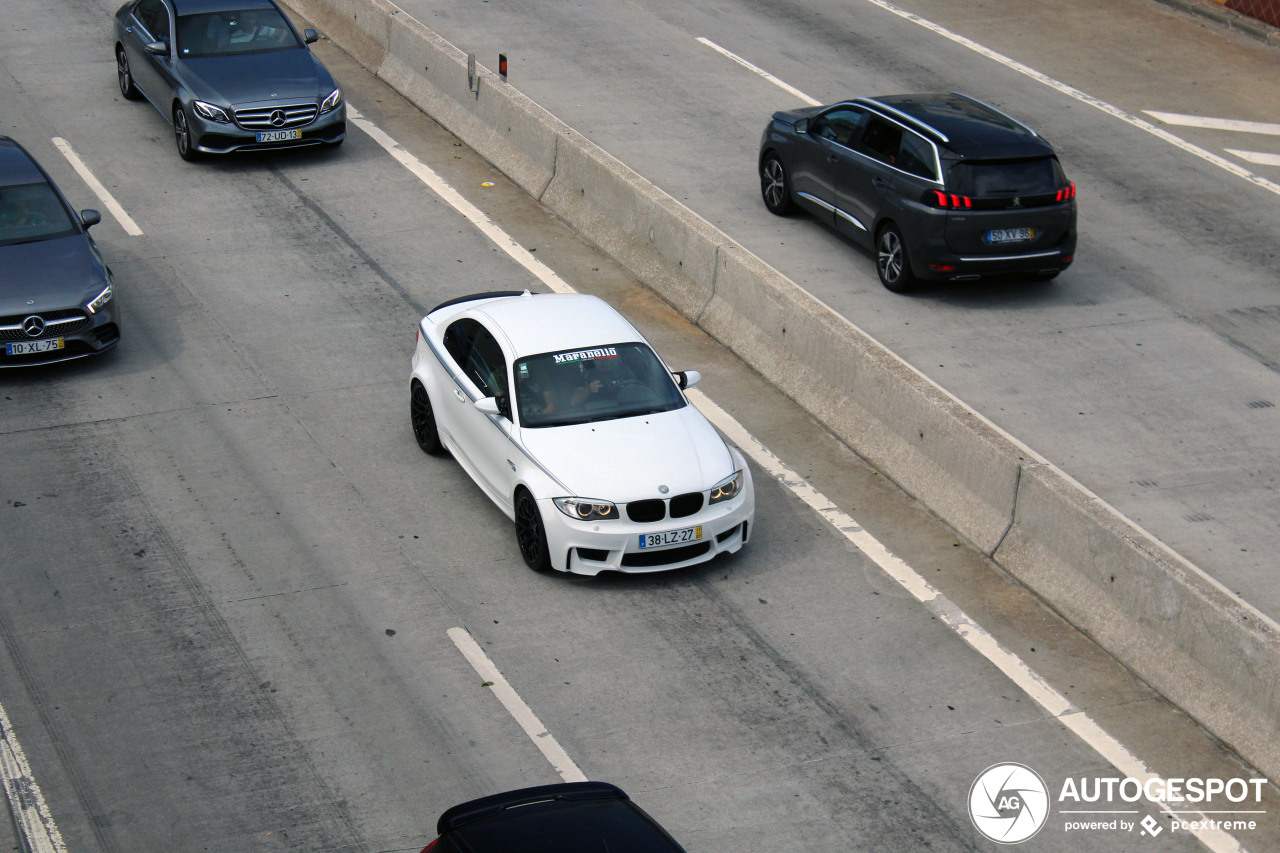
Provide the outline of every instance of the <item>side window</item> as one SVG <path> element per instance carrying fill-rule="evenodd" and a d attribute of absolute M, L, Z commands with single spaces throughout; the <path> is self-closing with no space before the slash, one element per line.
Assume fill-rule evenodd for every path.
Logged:
<path fill-rule="evenodd" d="M 446 331 L 444 338 L 445 347 L 460 368 L 485 396 L 499 397 L 507 395 L 507 380 L 505 362 L 501 349 L 496 340 L 480 323 L 471 319 L 462 319 L 451 324 Z"/>
<path fill-rule="evenodd" d="M 464 367 L 471 346 L 470 333 L 471 326 L 477 325 L 472 321 L 463 319 L 455 322 L 447 328 L 443 339 L 446 349 L 459 367 Z"/>
<path fill-rule="evenodd" d="M 141 0 L 135 8 L 135 16 L 143 25 L 153 38 L 168 45 L 170 41 L 170 24 L 168 11 L 164 4 L 161 0 Z"/>
<path fill-rule="evenodd" d="M 936 157 L 932 145 L 919 135 L 909 131 L 903 133 L 899 152 L 896 164 L 898 168 L 915 175 L 937 181 L 936 166 Z"/>
<path fill-rule="evenodd" d="M 501 348 L 496 340 L 484 327 L 477 324 L 470 357 L 466 369 L 468 374 L 486 396 L 503 397 L 507 396 L 507 374 L 505 361 Z"/>
<path fill-rule="evenodd" d="M 902 129 L 898 126 L 878 117 L 872 117 L 868 122 L 865 130 L 857 146 L 864 153 L 890 165 L 896 165 L 902 137 Z"/>
<path fill-rule="evenodd" d="M 857 140 L 866 121 L 867 114 L 859 110 L 840 108 L 827 113 L 816 120 L 815 125 L 811 132 L 818 136 L 835 142 L 846 147 L 852 147 Z"/>

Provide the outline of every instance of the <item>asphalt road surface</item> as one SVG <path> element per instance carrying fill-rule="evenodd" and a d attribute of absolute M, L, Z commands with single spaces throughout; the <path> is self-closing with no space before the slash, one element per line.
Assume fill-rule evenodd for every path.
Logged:
<path fill-rule="evenodd" d="M 742 554 L 667 576 L 586 579 L 535 575 L 521 565 L 511 526 L 451 460 L 423 456 L 408 426 L 408 365 L 417 317 L 442 300 L 481 289 L 547 288 L 355 125 L 342 149 L 182 163 L 164 119 L 147 105 L 123 102 L 116 90 L 106 5 L 80 0 L 8 0 L 0 9 L 0 128 L 32 149 L 80 208 L 103 207 L 52 141 L 65 140 L 139 227 L 133 236 L 110 214 L 94 231 L 114 270 L 127 325 L 119 351 L 101 359 L 0 375 L 0 701 L 31 770 L 20 803 L 37 787 L 68 851 L 414 851 L 429 841 L 441 810 L 467 798 L 563 778 L 538 747 L 554 741 L 583 775 L 620 784 L 694 853 L 783 848 L 810 851 L 995 849 L 969 816 L 969 789 L 988 766 L 1015 761 L 1037 770 L 1055 796 L 1067 780 L 1133 776 L 1137 767 L 1170 778 L 1252 778 L 1252 771 L 816 426 L 734 358 L 693 329 L 457 143 L 327 43 L 316 46 L 361 114 L 446 180 L 572 288 L 605 296 L 640 326 L 674 367 L 702 370 L 700 390 L 778 458 L 755 462 L 759 524 Z M 1026 850 L 1235 850 L 1229 837 L 1182 832 L 1150 804 L 1129 805 L 1125 820 L 1158 819 L 1155 839 L 1131 829 L 1069 829 L 1061 801 Z M 529 736 L 458 647 L 459 629 L 474 640 L 545 728 Z M 960 300 L 1017 339 L 1007 294 L 906 300 L 933 315 Z M 767 226 L 846 255 L 841 275 L 864 276 L 863 297 L 879 301 L 868 261 L 800 221 Z M 1255 829 L 1234 834 L 1246 850 L 1280 849 L 1276 789 L 1266 786 Z M 941 595 L 921 604 L 916 576 Z M 931 39 L 910 30 L 918 57 Z"/>
<path fill-rule="evenodd" d="M 507 0 L 402 0 L 403 9 L 491 69 L 501 51 L 508 56 L 510 83 L 750 249 L 972 407 L 1024 442 L 1273 619 L 1280 620 L 1280 588 L 1273 580 L 1280 537 L 1280 88 L 1276 83 L 1280 49 L 1152 0 L 999 0 L 995 2 L 844 0 L 730 0 L 713 4 L 662 0 L 543 5 Z M 889 293 L 877 281 L 873 258 L 806 215 L 781 221 L 764 210 L 755 173 L 760 134 L 771 112 L 804 105 L 796 95 L 709 46 L 727 51 L 817 102 L 828 103 L 854 95 L 957 90 L 986 100 L 1032 126 L 1053 143 L 1079 192 L 1079 245 L 1075 265 L 1051 283 L 934 285 L 906 298 Z M 1212 120 L 1207 127 L 1165 123 L 1150 113 Z"/>

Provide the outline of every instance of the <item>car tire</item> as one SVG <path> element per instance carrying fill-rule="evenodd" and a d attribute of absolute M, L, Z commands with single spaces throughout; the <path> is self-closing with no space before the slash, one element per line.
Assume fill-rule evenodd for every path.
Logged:
<path fill-rule="evenodd" d="M 890 291 L 896 293 L 904 293 L 914 289 L 918 282 L 912 270 L 905 244 L 898 226 L 891 221 L 881 227 L 876 240 L 877 263 L 877 271 L 882 284 Z"/>
<path fill-rule="evenodd" d="M 530 492 L 522 488 L 517 491 L 515 498 L 515 519 L 517 542 L 522 556 L 527 566 L 537 572 L 547 572 L 551 568 L 549 550 L 545 530 L 536 501 Z"/>
<path fill-rule="evenodd" d="M 181 158 L 189 163 L 201 159 L 201 153 L 195 146 L 195 140 L 193 139 L 185 109 L 180 104 L 174 107 L 173 119 L 176 147 Z"/>
<path fill-rule="evenodd" d="M 795 211 L 795 205 L 792 199 L 788 175 L 780 157 L 775 152 L 770 152 L 761 160 L 760 169 L 761 191 L 766 208 L 772 213 L 779 216 L 785 216 Z"/>
<path fill-rule="evenodd" d="M 418 445 L 423 452 L 432 455 L 440 455 L 443 449 L 430 400 L 424 387 L 420 382 L 414 381 L 411 387 L 411 401 L 410 408 L 412 429 Z"/>
<path fill-rule="evenodd" d="M 132 77 L 127 57 L 123 48 L 117 48 L 117 65 L 118 83 L 121 94 L 126 100 L 135 101 L 143 98 Z"/>

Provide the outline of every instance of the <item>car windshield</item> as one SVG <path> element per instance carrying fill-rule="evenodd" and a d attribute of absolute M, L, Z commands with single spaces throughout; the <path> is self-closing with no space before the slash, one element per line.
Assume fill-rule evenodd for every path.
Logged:
<path fill-rule="evenodd" d="M 5 186 L 0 189 L 0 245 L 31 242 L 67 236 L 77 232 L 68 212 L 51 186 L 44 182 L 35 183 Z"/>
<path fill-rule="evenodd" d="M 224 11 L 179 16 L 177 26 L 177 43 L 179 54 L 184 58 L 193 58 L 266 52 L 303 47 L 296 35 L 277 10 L 266 8 L 237 11 Z"/>
<path fill-rule="evenodd" d="M 521 423 L 525 427 L 559 426 L 628 417 L 683 408 L 685 402 L 670 374 L 649 347 L 641 343 L 633 342 L 574 350 L 546 353 L 517 360 L 514 365 L 515 389 Z"/>
<path fill-rule="evenodd" d="M 950 173 L 953 191 L 962 195 L 983 198 L 998 196 L 1023 196 L 1053 193 L 1066 184 L 1066 178 L 1057 160 L 1051 156 L 1031 159 L 988 161 L 964 161 L 957 164 Z"/>

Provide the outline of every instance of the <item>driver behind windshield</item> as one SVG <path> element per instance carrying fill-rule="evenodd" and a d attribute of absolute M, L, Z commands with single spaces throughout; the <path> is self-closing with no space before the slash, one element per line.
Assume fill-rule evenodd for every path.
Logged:
<path fill-rule="evenodd" d="M 522 422 L 527 426 L 550 426 L 629 416 L 679 408 L 683 402 L 673 381 L 651 350 L 641 344 L 630 343 L 582 350 L 539 355 L 516 361 L 517 391 Z"/>

